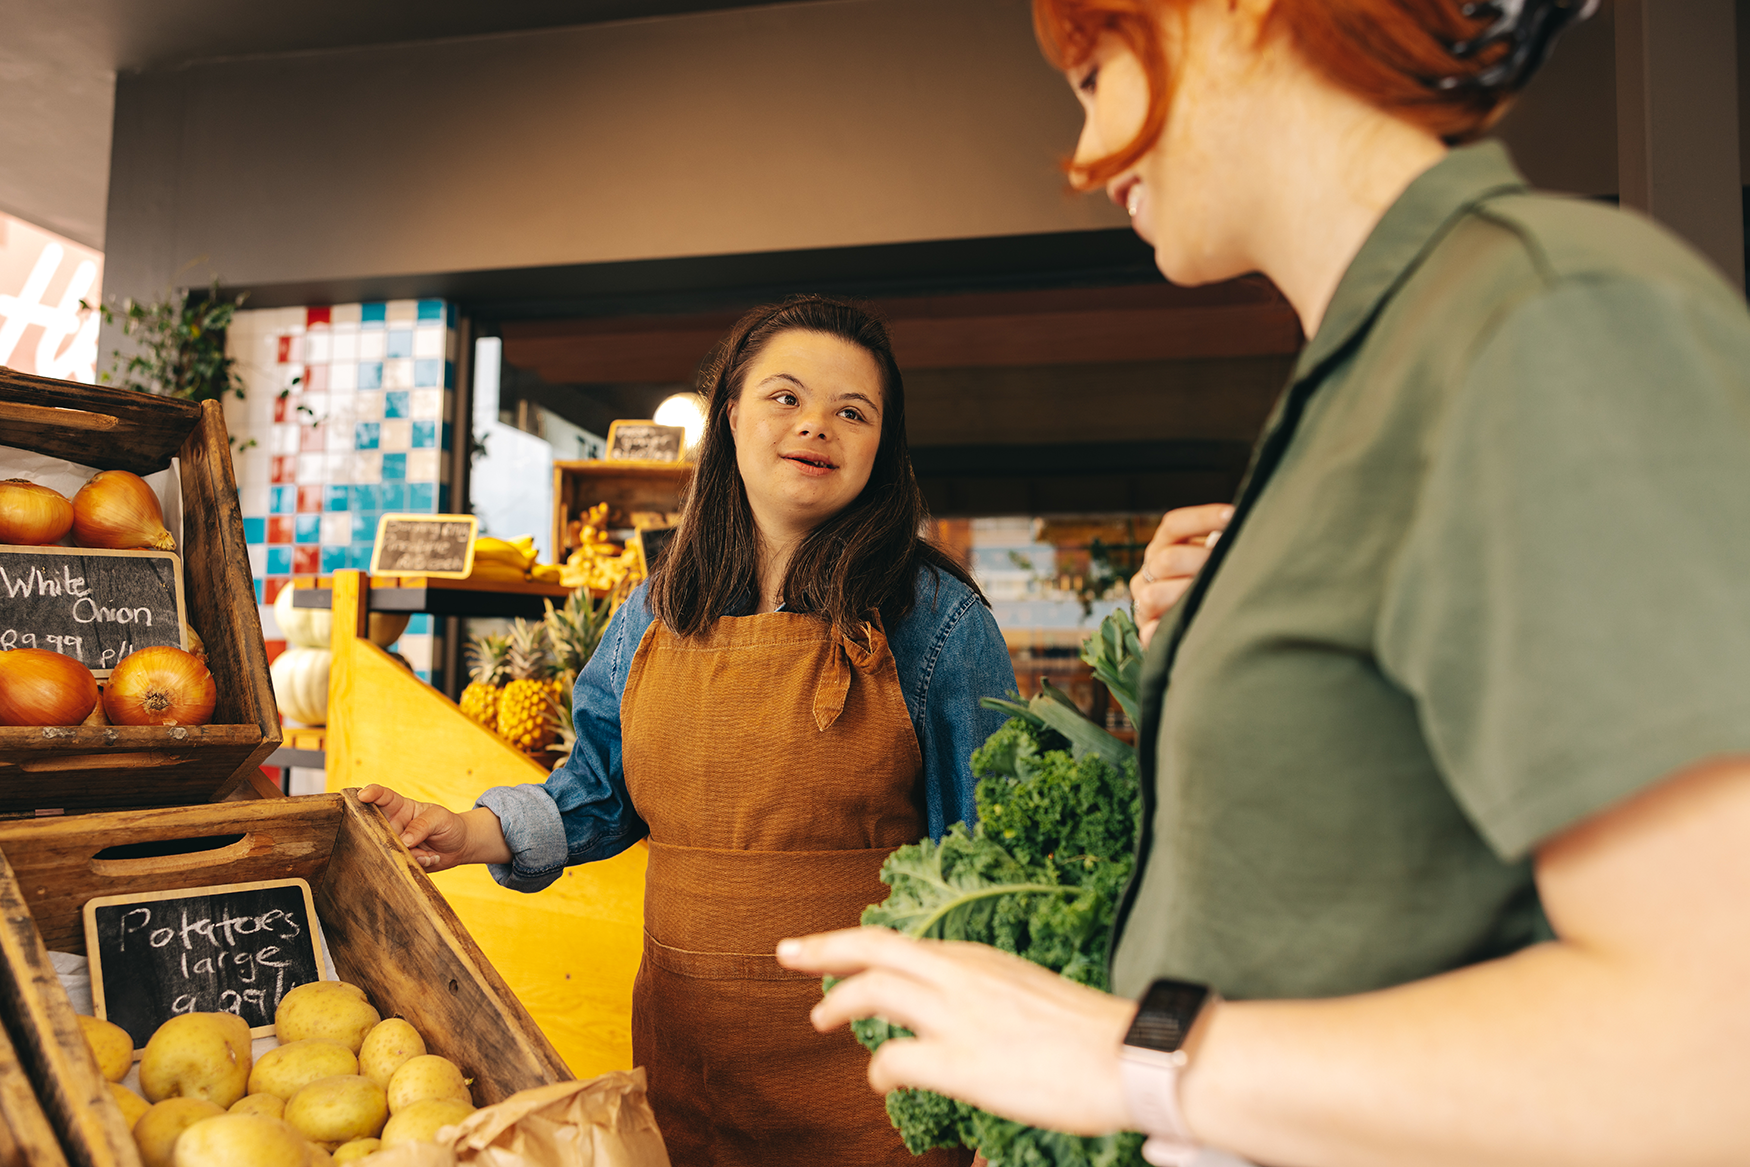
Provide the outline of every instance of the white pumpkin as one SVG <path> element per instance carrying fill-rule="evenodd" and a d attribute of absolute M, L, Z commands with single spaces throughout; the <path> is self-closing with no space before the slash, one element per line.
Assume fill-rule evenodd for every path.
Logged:
<path fill-rule="evenodd" d="M 293 607 L 293 588 L 288 586 L 281 590 L 273 605 L 275 620 L 291 647 L 330 649 L 332 620 L 330 609 Z M 402 635 L 410 620 L 410 614 L 373 612 L 369 617 L 369 640 L 385 649 Z"/>
<path fill-rule="evenodd" d="M 282 715 L 305 725 L 322 726 L 326 724 L 332 652 L 325 648 L 289 647 L 276 658 L 270 670 L 276 702 Z"/>

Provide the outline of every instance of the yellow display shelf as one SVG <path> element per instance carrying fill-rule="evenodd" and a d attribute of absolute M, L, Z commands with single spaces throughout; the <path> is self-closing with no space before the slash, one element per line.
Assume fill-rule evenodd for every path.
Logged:
<path fill-rule="evenodd" d="M 631 990 L 642 946 L 642 905 L 647 848 L 641 843 L 612 860 L 569 869 L 552 887 L 531 895 L 499 888 L 483 867 L 457 868 L 431 877 L 479 945 L 578 1078 L 631 1068 L 630 1023 Z M 415 799 L 464 810 L 489 787 L 542 782 L 547 772 L 506 742 L 462 714 L 455 703 L 408 672 L 361 633 L 369 586 L 361 572 L 344 570 L 333 577 L 333 633 L 328 724 L 326 728 L 327 788 L 331 791 L 380 783 Z"/>

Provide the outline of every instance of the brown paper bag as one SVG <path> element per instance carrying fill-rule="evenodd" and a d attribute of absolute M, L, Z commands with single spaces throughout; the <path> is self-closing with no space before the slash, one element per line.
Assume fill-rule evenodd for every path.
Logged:
<path fill-rule="evenodd" d="M 629 1072 L 611 1072 L 587 1081 L 563 1082 L 519 1092 L 501 1103 L 476 1111 L 460 1124 L 440 1129 L 437 1143 L 402 1144 L 360 1160 L 361 1167 L 669 1167 L 669 1159 L 646 1096 L 646 1073 L 641 1066 Z"/>

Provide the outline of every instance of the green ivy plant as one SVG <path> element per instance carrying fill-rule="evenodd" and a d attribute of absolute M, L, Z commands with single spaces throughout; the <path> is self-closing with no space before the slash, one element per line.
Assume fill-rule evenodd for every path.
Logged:
<path fill-rule="evenodd" d="M 244 397 L 244 388 L 233 358 L 226 354 L 225 333 L 247 294 L 228 299 L 221 295 L 216 277 L 206 295 L 195 299 L 186 288 L 171 292 L 165 300 L 149 303 L 123 299 L 118 313 L 107 305 L 99 306 L 106 323 L 121 320 L 123 333 L 135 343 L 131 356 L 114 350 L 110 367 L 99 380 L 133 390 L 194 401 L 221 400 L 228 394 Z"/>

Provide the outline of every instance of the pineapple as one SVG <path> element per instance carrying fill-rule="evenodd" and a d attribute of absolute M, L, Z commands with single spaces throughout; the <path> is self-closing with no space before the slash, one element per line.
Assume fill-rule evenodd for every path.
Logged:
<path fill-rule="evenodd" d="M 520 750 L 530 754 L 545 751 L 555 739 L 557 722 L 551 698 L 563 690 L 553 676 L 555 670 L 545 622 L 529 622 L 518 618 L 510 632 L 506 666 L 510 679 L 501 692 L 498 708 L 498 732 Z"/>
<path fill-rule="evenodd" d="M 614 604 L 608 597 L 596 600 L 585 586 L 574 590 L 562 608 L 555 609 L 551 601 L 545 601 L 546 612 L 544 619 L 557 670 L 553 683 L 554 691 L 549 697 L 556 728 L 556 738 L 552 747 L 562 758 L 568 755 L 575 741 L 571 699 L 577 677 L 594 653 L 612 615 Z"/>
<path fill-rule="evenodd" d="M 471 680 L 460 696 L 459 707 L 464 714 L 490 730 L 497 731 L 501 691 L 499 687 L 505 679 L 510 638 L 499 633 L 471 636 L 468 648 L 471 665 Z"/>

